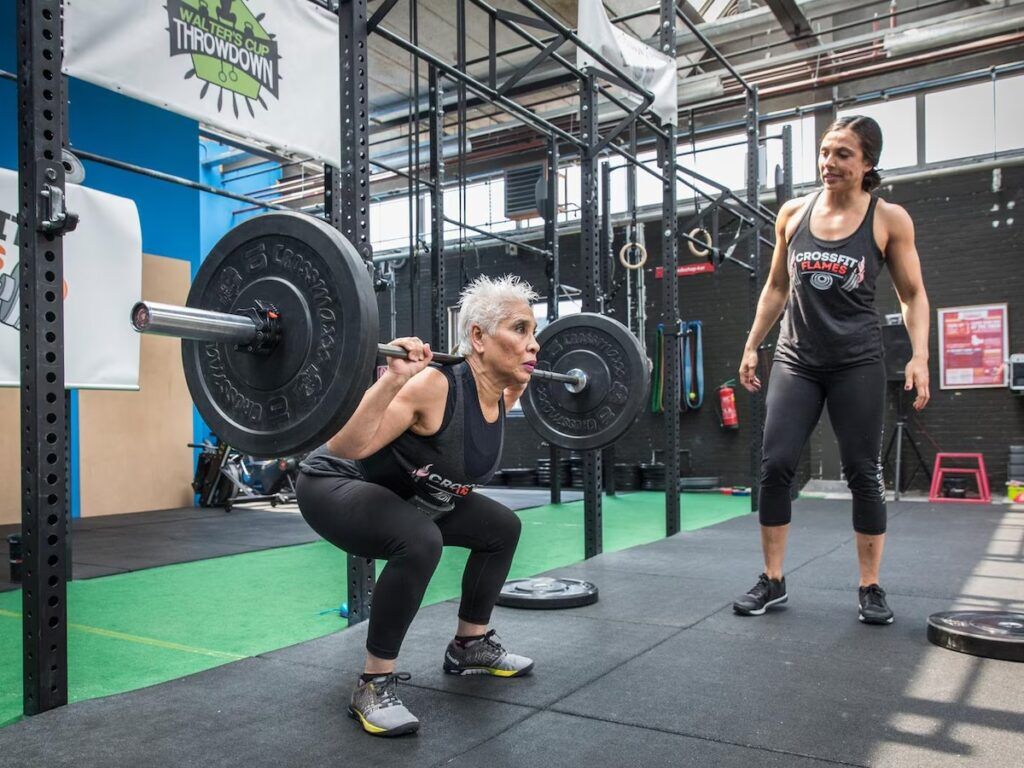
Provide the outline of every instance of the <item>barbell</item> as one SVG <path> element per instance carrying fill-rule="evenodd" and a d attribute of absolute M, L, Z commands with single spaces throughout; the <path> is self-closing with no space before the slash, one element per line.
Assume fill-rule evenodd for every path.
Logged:
<path fill-rule="evenodd" d="M 377 343 L 379 324 L 376 298 L 366 265 L 350 242 L 325 222 L 298 213 L 272 212 L 244 221 L 221 238 L 199 268 L 184 306 L 141 301 L 131 309 L 131 323 L 138 332 L 181 338 L 184 375 L 192 398 L 202 418 L 218 437 L 242 452 L 258 457 L 286 456 L 311 450 L 334 435 L 354 412 L 370 382 L 376 356 L 407 357 L 405 349 Z M 577 450 L 596 449 L 613 443 L 630 427 L 642 409 L 649 381 L 649 369 L 643 347 L 621 323 L 602 315 L 583 313 L 553 321 L 540 332 L 538 362 L 522 400 L 524 415 L 537 433 L 556 446 Z M 434 352 L 434 363 L 453 364 L 464 358 Z"/>

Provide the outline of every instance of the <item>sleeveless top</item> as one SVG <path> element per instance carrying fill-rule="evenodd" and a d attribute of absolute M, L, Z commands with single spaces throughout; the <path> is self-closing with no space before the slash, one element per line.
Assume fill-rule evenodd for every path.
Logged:
<path fill-rule="evenodd" d="M 865 217 L 853 234 L 842 240 L 825 240 L 815 237 L 810 230 L 811 215 L 820 195 L 820 190 L 805 208 L 800 222 L 789 244 L 788 259 L 790 290 L 775 354 L 776 360 L 807 368 L 824 369 L 846 367 L 882 359 L 881 333 L 878 316 L 874 308 L 876 281 L 885 259 L 874 238 L 873 225 L 877 198 L 872 196 Z"/>
<path fill-rule="evenodd" d="M 487 423 L 481 409 L 475 381 L 468 362 L 439 368 L 448 380 L 449 390 L 442 425 L 434 435 L 423 436 L 407 431 L 369 457 L 359 460 L 343 459 L 332 454 L 326 444 L 310 453 L 299 467 L 308 475 L 351 477 L 385 486 L 406 500 L 417 497 L 433 508 L 450 508 L 455 501 L 468 495 L 477 486 L 486 484 L 498 469 L 503 446 L 505 409 L 503 398 L 499 399 L 499 417 L 494 423 Z"/>

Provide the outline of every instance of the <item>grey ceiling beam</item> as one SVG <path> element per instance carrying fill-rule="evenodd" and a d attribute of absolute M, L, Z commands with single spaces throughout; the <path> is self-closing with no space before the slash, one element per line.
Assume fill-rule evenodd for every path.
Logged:
<path fill-rule="evenodd" d="M 807 48 L 816 45 L 820 42 L 813 34 L 813 30 L 809 21 L 794 0 L 766 0 L 767 5 L 790 38 L 795 38 L 794 43 L 797 48 Z"/>

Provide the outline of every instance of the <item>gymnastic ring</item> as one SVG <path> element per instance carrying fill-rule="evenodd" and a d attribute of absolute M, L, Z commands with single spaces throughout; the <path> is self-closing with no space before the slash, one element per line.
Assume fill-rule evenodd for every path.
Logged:
<path fill-rule="evenodd" d="M 648 254 L 644 245 L 636 242 L 626 242 L 619 251 L 619 260 L 624 268 L 635 270 L 642 268 L 645 264 L 648 258 Z M 637 262 L 632 262 L 627 259 L 626 254 L 629 249 L 635 249 L 639 252 L 640 256 Z"/>
<path fill-rule="evenodd" d="M 713 243 L 711 234 L 707 230 L 702 227 L 696 227 L 689 232 L 688 247 L 692 255 L 698 258 L 705 258 L 710 255 Z M 700 239 L 704 242 L 706 247 L 703 249 L 698 249 L 693 241 L 695 239 Z"/>

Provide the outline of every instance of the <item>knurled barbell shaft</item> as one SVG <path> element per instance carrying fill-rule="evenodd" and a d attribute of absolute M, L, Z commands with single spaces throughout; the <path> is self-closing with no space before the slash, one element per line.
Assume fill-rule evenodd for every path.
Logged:
<path fill-rule="evenodd" d="M 131 312 L 132 326 L 140 333 L 171 336 L 179 338 L 220 343 L 233 343 L 244 346 L 253 342 L 257 332 L 255 320 L 246 316 L 160 303 L 141 301 L 135 304 Z M 561 382 L 572 386 L 577 392 L 586 385 L 586 377 L 582 375 L 570 375 L 536 368 L 531 374 L 531 378 Z M 386 357 L 408 358 L 408 352 L 400 347 L 378 343 L 378 353 Z M 433 361 L 442 364 L 452 364 L 460 362 L 463 357 L 434 352 Z"/>

